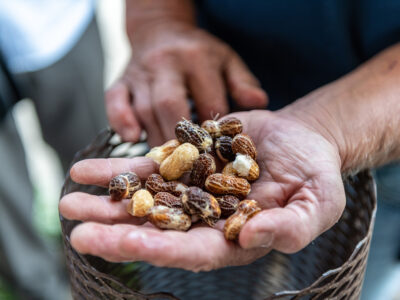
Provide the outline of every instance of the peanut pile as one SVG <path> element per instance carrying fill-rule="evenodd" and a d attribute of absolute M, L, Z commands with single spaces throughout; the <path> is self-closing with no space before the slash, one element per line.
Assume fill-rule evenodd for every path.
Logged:
<path fill-rule="evenodd" d="M 237 240 L 241 229 L 248 220 L 261 210 L 255 200 L 244 200 L 251 190 L 250 182 L 257 180 L 259 176 L 259 167 L 256 161 L 257 151 L 253 141 L 250 137 L 242 132 L 242 123 L 236 118 L 231 117 L 220 121 L 208 120 L 202 123 L 201 127 L 185 119 L 177 123 L 175 130 L 176 139 L 167 142 L 161 146 L 152 148 L 146 156 L 152 159 L 160 165 L 158 174 L 152 174 L 147 179 L 143 190 L 139 176 L 132 172 L 120 174 L 111 180 L 109 186 L 109 192 L 112 200 L 118 201 L 126 198 L 130 199 L 127 209 L 128 213 L 137 217 L 147 217 L 148 221 L 159 228 L 185 231 L 189 229 L 194 222 L 201 221 L 212 227 L 216 224 L 220 218 L 227 218 L 223 231 L 226 239 L 231 240 Z M 222 169 L 221 173 L 216 173 L 218 169 Z M 222 164 L 223 168 L 217 168 Z"/>

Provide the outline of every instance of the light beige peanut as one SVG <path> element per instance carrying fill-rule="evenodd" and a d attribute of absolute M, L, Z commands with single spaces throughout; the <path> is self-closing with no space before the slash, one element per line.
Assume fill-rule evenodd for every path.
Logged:
<path fill-rule="evenodd" d="M 138 217 L 143 217 L 147 215 L 150 211 L 150 210 L 154 205 L 154 201 L 152 195 L 146 190 L 142 189 L 137 191 L 133 194 L 133 195 L 127 206 L 127 212 L 132 215 Z"/>
<path fill-rule="evenodd" d="M 165 206 L 172 208 L 176 208 L 183 209 L 182 202 L 180 198 L 181 197 L 177 197 L 167 192 L 158 192 L 154 197 L 154 206 L 162 205 Z"/>
<path fill-rule="evenodd" d="M 254 181 L 258 179 L 259 177 L 260 172 L 259 167 L 255 160 L 254 160 L 249 156 L 238 153 L 235 159 L 232 163 L 232 168 L 236 173 L 237 176 L 247 179 L 249 181 Z"/>
<path fill-rule="evenodd" d="M 160 173 L 162 177 L 166 180 L 175 180 L 181 177 L 183 173 L 191 170 L 195 161 L 196 161 L 199 156 L 199 152 L 197 148 L 193 145 L 189 143 L 184 143 L 176 148 L 171 155 L 166 158 L 160 165 Z"/>
<path fill-rule="evenodd" d="M 112 178 L 109 184 L 109 193 L 112 200 L 117 201 L 128 198 L 131 198 L 134 193 L 141 188 L 141 182 L 139 177 L 133 172 L 127 172 L 118 175 Z"/>
<path fill-rule="evenodd" d="M 174 139 L 167 142 L 161 146 L 155 147 L 150 150 L 150 152 L 145 155 L 147 157 L 153 159 L 156 163 L 161 164 L 168 156 L 172 154 L 172 153 L 180 144 L 178 140 Z"/>
<path fill-rule="evenodd" d="M 146 189 L 151 193 L 155 195 L 160 192 L 166 192 L 170 193 L 175 196 L 180 196 L 188 187 L 184 184 L 178 181 L 171 181 L 165 182 L 161 175 L 157 174 L 151 174 L 147 179 L 145 185 Z"/>
<path fill-rule="evenodd" d="M 194 162 L 192 170 L 190 176 L 190 184 L 196 186 L 203 188 L 207 177 L 212 174 L 214 174 L 216 170 L 216 166 L 215 161 L 213 156 L 207 153 L 202 153 L 204 154 L 200 154 L 199 158 Z"/>
<path fill-rule="evenodd" d="M 205 183 L 205 188 L 210 192 L 214 194 L 220 195 L 231 194 L 239 197 L 240 198 L 244 198 L 250 193 L 251 187 L 249 183 L 246 179 L 230 175 L 226 175 L 219 173 L 209 175 Z"/>
<path fill-rule="evenodd" d="M 199 151 L 204 152 L 210 152 L 212 148 L 213 141 L 209 133 L 198 125 L 191 122 L 185 119 L 181 120 L 183 121 L 178 122 L 175 128 L 175 134 L 177 138 L 180 143 L 190 143 L 196 147 L 197 147 Z"/>
<path fill-rule="evenodd" d="M 166 206 L 159 205 L 151 208 L 151 209 L 147 217 L 148 221 L 152 223 L 155 226 L 161 229 L 171 229 L 175 230 L 186 231 L 190 228 L 191 224 L 191 217 L 183 212 L 183 210 L 175 208 L 171 208 Z"/>
<path fill-rule="evenodd" d="M 221 212 L 218 202 L 210 193 L 204 192 L 201 188 L 197 187 L 190 187 L 182 194 L 181 198 L 183 207 L 186 213 L 199 216 L 202 220 L 210 226 L 213 227 L 220 218 Z"/>
<path fill-rule="evenodd" d="M 232 150 L 235 154 L 240 153 L 240 154 L 249 155 L 252 159 L 256 160 L 257 156 L 257 151 L 254 143 L 250 136 L 247 135 L 242 133 L 235 136 L 232 141 Z"/>
<path fill-rule="evenodd" d="M 261 209 L 255 200 L 245 200 L 240 202 L 237 209 L 235 213 L 230 216 L 226 221 L 223 229 L 224 235 L 227 240 L 237 240 L 239 236 L 241 230 L 245 223 L 252 218 L 256 214 L 261 211 Z"/>

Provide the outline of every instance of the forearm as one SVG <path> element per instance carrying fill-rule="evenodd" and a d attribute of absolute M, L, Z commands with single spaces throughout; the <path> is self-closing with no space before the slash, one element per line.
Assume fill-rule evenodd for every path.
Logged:
<path fill-rule="evenodd" d="M 377 166 L 400 158 L 400 43 L 382 52 L 352 72 L 338 80 L 319 89 L 301 99 L 290 106 L 285 110 L 289 110 L 305 121 L 322 129 L 323 134 L 337 145 L 342 163 L 342 171 L 346 173 L 355 171 L 364 168 Z"/>
<path fill-rule="evenodd" d="M 148 27 L 149 25 L 166 21 L 175 21 L 190 24 L 195 24 L 194 8 L 192 0 L 126 0 L 126 28 L 129 39 L 132 41 L 133 35 L 145 26 Z"/>

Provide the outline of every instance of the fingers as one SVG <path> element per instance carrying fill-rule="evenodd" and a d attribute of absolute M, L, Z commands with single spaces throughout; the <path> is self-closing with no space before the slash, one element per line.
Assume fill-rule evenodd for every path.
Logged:
<path fill-rule="evenodd" d="M 266 94 L 259 85 L 258 81 L 237 54 L 233 53 L 232 54 L 225 67 L 225 74 L 228 88 L 233 98 L 237 104 L 244 108 L 265 108 L 268 102 L 268 98 L 267 94 Z"/>
<path fill-rule="evenodd" d="M 143 79 L 137 80 L 133 83 L 134 96 L 134 100 L 133 107 L 139 120 L 141 125 L 145 128 L 147 135 L 147 141 L 151 147 L 162 144 L 165 140 L 158 120 L 153 109 L 151 98 L 150 82 Z"/>
<path fill-rule="evenodd" d="M 146 179 L 150 174 L 158 172 L 158 166 L 153 160 L 145 157 L 136 157 L 131 159 L 125 158 L 93 159 L 82 160 L 74 164 L 71 169 L 70 173 L 72 180 L 78 183 L 102 186 L 107 186 L 113 177 L 119 174 L 130 171 L 134 172 L 142 179 Z"/>
<path fill-rule="evenodd" d="M 160 68 L 157 72 L 154 80 L 152 83 L 152 103 L 155 114 L 158 119 L 164 138 L 168 140 L 175 138 L 174 130 L 177 122 L 183 118 L 190 119 L 190 111 L 186 93 L 185 83 L 182 74 L 177 70 L 172 67 L 166 67 L 164 68 Z"/>
<path fill-rule="evenodd" d="M 207 119 L 211 119 L 213 116 L 218 114 L 222 116 L 228 113 L 229 109 L 226 97 L 225 87 L 220 70 L 214 68 L 214 69 L 207 65 L 202 66 L 200 65 L 195 72 L 189 75 L 188 80 L 191 93 L 193 97 L 198 115 L 200 120 L 203 121 Z"/>
<path fill-rule="evenodd" d="M 342 214 L 345 204 L 345 196 L 343 186 L 339 178 L 333 178 L 327 175 L 325 184 L 321 184 L 318 188 L 323 192 L 317 196 L 313 194 L 312 189 L 303 188 L 291 199 L 289 204 L 282 208 L 281 207 L 264 210 L 258 214 L 244 226 L 239 238 L 240 244 L 242 247 L 247 249 L 261 246 L 268 247 L 287 253 L 293 253 L 298 251 L 305 247 L 313 240 L 336 223 Z"/>
<path fill-rule="evenodd" d="M 60 201 L 59 206 L 60 213 L 66 218 L 71 220 L 90 221 L 98 222 L 106 224 L 124 223 L 135 224 L 142 224 L 146 220 L 143 218 L 136 218 L 127 213 L 126 208 L 129 200 L 125 199 L 121 201 L 111 201 L 110 197 L 106 196 L 97 196 L 79 192 L 76 192 L 65 195 Z"/>
<path fill-rule="evenodd" d="M 171 231 L 162 231 L 155 228 L 129 225 L 116 225 L 112 226 L 93 223 L 86 223 L 76 227 L 71 234 L 71 241 L 74 248 L 81 253 L 96 255 L 111 261 L 146 261 L 157 266 L 181 268 L 194 271 L 207 271 L 224 266 L 245 264 L 258 258 L 267 253 L 269 249 L 255 249 L 245 251 L 234 243 L 226 241 L 222 232 L 208 227 L 197 227 L 187 232 Z"/>
<path fill-rule="evenodd" d="M 106 92 L 105 97 L 105 103 L 107 115 L 110 125 L 116 132 L 120 134 L 123 140 L 135 142 L 139 139 L 141 131 L 141 127 L 133 112 L 131 105 L 129 88 L 127 86 L 123 81 L 118 81 Z"/>

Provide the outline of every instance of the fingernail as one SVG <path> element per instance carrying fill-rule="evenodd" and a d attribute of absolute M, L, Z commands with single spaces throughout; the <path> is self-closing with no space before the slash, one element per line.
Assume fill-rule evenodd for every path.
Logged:
<path fill-rule="evenodd" d="M 267 248 L 271 246 L 273 241 L 273 234 L 268 232 L 259 232 L 255 233 L 250 241 L 246 246 L 246 248 L 254 248 L 258 247 Z"/>

